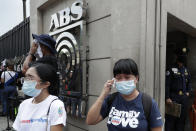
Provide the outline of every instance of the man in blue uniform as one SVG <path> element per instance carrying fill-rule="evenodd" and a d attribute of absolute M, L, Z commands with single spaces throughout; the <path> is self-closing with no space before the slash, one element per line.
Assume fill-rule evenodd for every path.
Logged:
<path fill-rule="evenodd" d="M 190 76 L 190 74 L 188 70 L 185 66 L 187 53 L 187 49 L 185 48 L 181 49 L 180 49 L 176 51 L 177 57 L 176 64 L 167 70 L 166 75 L 166 89 L 165 93 L 166 100 L 166 104 L 171 104 L 174 102 L 180 104 L 181 104 L 181 112 L 180 117 L 175 117 L 171 115 L 167 115 L 166 113 L 165 119 L 166 117 L 165 130 L 168 131 L 184 131 L 185 122 L 187 114 L 188 106 L 188 98 L 191 87 Z"/>

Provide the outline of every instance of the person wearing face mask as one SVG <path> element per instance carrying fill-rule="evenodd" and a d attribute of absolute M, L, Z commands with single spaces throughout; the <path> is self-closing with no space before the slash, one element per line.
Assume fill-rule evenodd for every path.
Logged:
<path fill-rule="evenodd" d="M 25 60 L 23 64 L 23 69 L 22 71 L 24 75 L 25 73 L 29 67 L 29 64 L 34 61 L 43 61 L 41 60 L 46 58 L 45 57 L 49 59 L 52 58 L 52 60 L 54 60 L 56 64 L 55 63 L 54 68 L 58 68 L 57 62 L 56 53 L 57 53 L 55 48 L 56 42 L 52 37 L 47 34 L 35 35 L 37 34 L 32 34 L 33 39 L 33 43 L 32 44 L 29 52 L 28 55 Z"/>
<path fill-rule="evenodd" d="M 57 80 L 57 74 L 55 68 L 48 64 L 46 64 L 35 62 L 30 67 L 27 71 L 25 75 L 24 82 L 22 87 L 22 91 L 23 91 L 25 95 L 31 96 L 32 98 L 24 100 L 20 105 L 19 108 L 18 113 L 13 125 L 13 128 L 18 131 L 63 131 L 63 128 L 66 124 L 66 113 L 64 105 L 64 103 L 55 96 L 54 97 L 53 90 L 53 86 L 56 84 Z"/>
<path fill-rule="evenodd" d="M 149 105 L 151 105 L 149 109 L 148 115 L 146 115 L 146 105 L 143 98 L 148 98 L 143 96 L 147 94 L 142 93 L 137 90 L 136 85 L 139 79 L 139 75 L 137 65 L 132 59 L 121 59 L 115 63 L 113 70 L 114 79 L 107 81 L 104 85 L 104 87 L 100 95 L 96 101 L 89 110 L 87 115 L 86 122 L 89 125 L 95 125 L 103 120 L 108 117 L 107 123 L 108 131 L 149 131 L 147 130 L 156 131 L 162 131 L 162 127 L 163 123 L 156 101 L 150 97 L 150 103 L 148 100 Z M 117 92 L 112 99 L 113 93 L 109 95 L 112 86 L 116 87 Z"/>

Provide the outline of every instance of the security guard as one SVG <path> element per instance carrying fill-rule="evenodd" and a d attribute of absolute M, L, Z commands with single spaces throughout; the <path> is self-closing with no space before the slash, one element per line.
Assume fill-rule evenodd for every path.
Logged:
<path fill-rule="evenodd" d="M 187 49 L 185 48 L 181 49 L 178 49 L 176 53 L 177 55 L 177 60 L 175 65 L 167 70 L 166 75 L 166 96 L 165 94 L 166 100 L 166 104 L 171 104 L 174 102 L 181 104 L 181 112 L 180 117 L 176 117 L 169 115 L 166 114 L 165 119 L 166 117 L 165 130 L 168 131 L 184 131 L 186 116 L 187 116 L 188 104 L 188 98 L 191 87 L 190 76 L 190 74 L 188 70 L 185 66 L 187 53 Z"/>

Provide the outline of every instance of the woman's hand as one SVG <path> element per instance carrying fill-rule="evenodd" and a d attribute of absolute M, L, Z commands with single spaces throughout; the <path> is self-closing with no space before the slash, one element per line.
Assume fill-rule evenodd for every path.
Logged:
<path fill-rule="evenodd" d="M 101 96 L 102 94 L 105 98 L 111 91 L 111 88 L 114 82 L 114 80 L 107 80 L 107 81 L 104 85 L 104 87 L 101 93 Z"/>
<path fill-rule="evenodd" d="M 37 45 L 34 41 L 31 46 L 29 54 L 30 53 L 31 54 L 35 54 L 37 50 L 38 46 L 38 43 Z"/>
<path fill-rule="evenodd" d="M 112 84 L 114 83 L 114 80 L 109 80 L 104 84 L 104 88 L 103 88 L 101 93 L 97 100 L 95 102 L 91 107 L 88 112 L 86 120 L 86 123 L 89 125 L 94 125 L 98 123 L 103 120 L 103 119 L 100 113 L 101 108 L 105 97 L 110 93 Z"/>
<path fill-rule="evenodd" d="M 38 47 L 38 43 L 37 45 L 35 42 L 33 42 L 30 49 L 29 54 L 25 59 L 24 64 L 23 62 L 23 67 L 22 72 L 24 75 L 29 67 L 29 63 L 33 62 L 32 61 L 32 54 L 33 56 L 36 52 Z"/>

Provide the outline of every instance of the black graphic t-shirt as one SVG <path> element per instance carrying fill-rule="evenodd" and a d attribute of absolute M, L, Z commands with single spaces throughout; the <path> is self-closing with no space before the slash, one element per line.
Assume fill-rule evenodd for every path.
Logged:
<path fill-rule="evenodd" d="M 104 120 L 108 115 L 107 128 L 108 126 L 108 131 L 148 131 L 148 125 L 152 128 L 159 127 L 163 125 L 162 119 L 159 111 L 157 103 L 156 104 L 155 100 L 152 100 L 152 106 L 150 116 L 150 122 L 148 123 L 145 116 L 142 103 L 142 93 L 139 93 L 139 94 L 135 99 L 130 101 L 126 101 L 119 93 L 114 100 L 110 109 L 107 104 L 107 102 L 108 96 L 104 101 L 101 110 L 101 112 L 100 112 Z M 109 115 L 107 114 L 108 110 L 110 110 L 109 113 Z"/>

